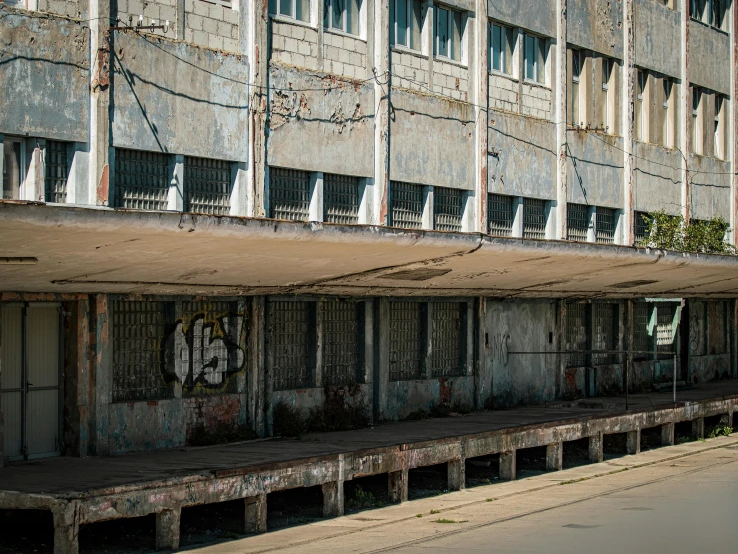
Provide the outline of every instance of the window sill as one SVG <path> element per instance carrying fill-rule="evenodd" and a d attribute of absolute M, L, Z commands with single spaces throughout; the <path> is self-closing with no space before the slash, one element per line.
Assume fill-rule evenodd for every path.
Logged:
<path fill-rule="evenodd" d="M 366 43 L 366 39 L 359 35 L 354 35 L 350 33 L 341 30 L 329 28 L 323 28 L 325 34 L 332 34 L 360 41 Z"/>
<path fill-rule="evenodd" d="M 290 24 L 305 27 L 314 30 L 318 30 L 312 26 L 310 22 L 302 21 L 291 17 L 278 14 L 270 14 L 269 16 L 271 20 L 281 23 Z"/>
<path fill-rule="evenodd" d="M 708 23 L 706 23 L 698 19 L 694 18 L 690 16 L 690 21 L 698 24 L 726 36 L 729 36 L 729 32 L 716 27 Z"/>
<path fill-rule="evenodd" d="M 409 48 L 402 45 L 392 45 L 391 50 L 398 53 L 407 54 L 421 59 L 428 60 L 429 56 L 424 54 L 420 51 Z"/>
<path fill-rule="evenodd" d="M 519 82 L 519 79 L 513 75 L 512 74 L 508 74 L 497 70 L 492 69 L 488 71 L 489 75 L 499 77 L 501 77 L 514 82 Z"/>
<path fill-rule="evenodd" d="M 447 64 L 452 65 L 468 70 L 468 65 L 462 62 L 453 60 L 445 57 L 436 55 L 434 57 L 434 61 L 442 62 Z"/>
<path fill-rule="evenodd" d="M 543 83 L 541 83 L 527 79 L 523 79 L 523 84 L 525 84 L 533 87 L 540 88 L 551 91 L 551 87 L 547 84 Z"/>

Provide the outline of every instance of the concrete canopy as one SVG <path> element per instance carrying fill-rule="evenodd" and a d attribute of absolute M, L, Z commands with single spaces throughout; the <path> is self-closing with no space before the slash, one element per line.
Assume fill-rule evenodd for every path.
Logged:
<path fill-rule="evenodd" d="M 729 297 L 738 295 L 738 257 L 696 255 L 618 246 L 490 237 L 478 234 L 461 234 L 361 226 L 347 226 L 161 212 L 145 212 L 87 208 L 0 201 L 0 289 L 7 292 L 234 295 L 281 293 L 418 296 L 573 297 Z"/>

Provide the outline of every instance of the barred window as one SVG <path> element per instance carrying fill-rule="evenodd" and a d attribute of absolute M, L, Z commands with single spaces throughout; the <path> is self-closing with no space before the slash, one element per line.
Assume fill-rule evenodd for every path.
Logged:
<path fill-rule="evenodd" d="M 523 238 L 545 239 L 546 229 L 546 213 L 544 200 L 525 198 L 523 206 Z"/>
<path fill-rule="evenodd" d="M 423 186 L 420 185 L 391 181 L 390 191 L 392 222 L 392 226 L 413 229 L 422 229 L 423 201 Z"/>
<path fill-rule="evenodd" d="M 60 203 L 65 203 L 67 194 L 67 183 L 69 171 L 69 165 L 67 153 L 69 143 L 56 141 L 47 140 L 45 148 L 45 198 L 46 202 Z"/>
<path fill-rule="evenodd" d="M 596 303 L 592 305 L 594 325 L 592 350 L 616 350 L 618 343 L 618 316 L 619 314 L 618 305 L 613 303 Z M 592 354 L 592 361 L 593 365 L 613 364 L 619 363 L 620 355 L 612 353 L 610 354 Z"/>
<path fill-rule="evenodd" d="M 510 236 L 512 232 L 514 216 L 513 211 L 513 197 L 496 194 L 488 194 L 488 225 L 490 235 L 503 236 Z"/>
<path fill-rule="evenodd" d="M 653 350 L 653 337 L 649 332 L 649 328 L 653 304 L 641 301 L 634 303 L 634 335 L 633 350 L 635 350 L 634 359 L 649 359 L 653 357 L 650 352 Z"/>
<path fill-rule="evenodd" d="M 323 357 L 322 376 L 324 385 L 344 385 L 356 383 L 363 350 L 360 315 L 363 311 L 363 303 L 347 300 L 331 299 L 323 302 L 322 307 L 322 318 L 324 331 L 323 342 Z"/>
<path fill-rule="evenodd" d="M 465 374 L 466 338 L 466 302 L 434 302 L 432 306 L 432 343 L 431 358 L 432 374 L 433 378 L 460 376 Z"/>
<path fill-rule="evenodd" d="M 390 381 L 420 379 L 424 377 L 425 355 L 425 350 L 424 346 L 427 326 L 425 305 L 421 302 L 411 301 L 389 301 L 390 332 L 390 362 L 389 375 Z"/>
<path fill-rule="evenodd" d="M 434 209 L 434 229 L 444 231 L 460 232 L 462 228 L 462 204 L 464 191 L 460 190 L 441 187 L 434 187 L 433 203 Z"/>
<path fill-rule="evenodd" d="M 596 242 L 603 244 L 614 244 L 616 224 L 617 217 L 616 210 L 610 208 L 598 207 L 596 209 L 596 224 L 595 228 L 596 232 Z"/>
<path fill-rule="evenodd" d="M 114 300 L 112 304 L 112 331 L 113 383 L 112 392 L 113 402 L 120 402 L 169 398 L 172 394 L 172 388 L 167 386 L 162 375 L 162 348 L 165 335 L 165 322 L 174 320 L 173 302 Z"/>
<path fill-rule="evenodd" d="M 312 385 L 313 372 L 315 360 L 315 302 L 292 300 L 277 299 L 269 300 L 267 308 L 269 351 L 271 362 L 273 390 L 284 390 L 306 388 Z"/>
<path fill-rule="evenodd" d="M 588 350 L 589 334 L 589 327 L 587 315 L 587 305 L 583 303 L 573 303 L 566 306 L 566 350 L 571 353 L 567 355 L 567 367 L 581 367 L 587 365 L 587 354 L 583 352 Z"/>
<path fill-rule="evenodd" d="M 305 221 L 309 220 L 310 188 L 310 172 L 278 168 L 269 168 L 269 195 L 270 217 L 275 219 Z"/>
<path fill-rule="evenodd" d="M 647 220 L 648 214 L 644 212 L 635 211 L 634 214 L 634 244 L 637 246 L 643 241 L 647 238 L 647 226 L 648 228 Z"/>
<path fill-rule="evenodd" d="M 217 215 L 228 215 L 230 211 L 231 187 L 231 163 L 226 161 L 194 157 L 185 157 L 184 164 L 184 211 L 189 212 Z"/>
<path fill-rule="evenodd" d="M 669 358 L 677 351 L 677 327 L 678 323 L 675 319 L 677 311 L 678 305 L 674 303 L 661 303 L 656 303 L 657 319 L 656 337 L 657 343 L 657 349 L 659 356 Z"/>
<path fill-rule="evenodd" d="M 161 153 L 140 151 L 124 149 L 116 149 L 115 160 L 115 168 L 116 206 L 129 209 L 162 211 L 168 209 L 168 193 L 171 179 L 170 175 L 168 155 Z"/>
<path fill-rule="evenodd" d="M 325 221 L 330 223 L 343 224 L 358 224 L 359 220 L 359 178 L 333 174 L 324 174 L 324 201 Z"/>
<path fill-rule="evenodd" d="M 590 222 L 589 211 L 589 207 L 583 204 L 567 203 L 567 240 L 586 242 L 588 237 L 588 231 Z"/>

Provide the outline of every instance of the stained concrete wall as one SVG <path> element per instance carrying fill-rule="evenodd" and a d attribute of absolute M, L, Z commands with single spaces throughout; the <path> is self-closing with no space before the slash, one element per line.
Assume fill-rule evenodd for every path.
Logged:
<path fill-rule="evenodd" d="M 674 77 L 680 75 L 681 54 L 680 41 L 681 13 L 666 7 L 660 3 L 653 0 L 634 0 L 635 16 L 635 65 Z"/>
<path fill-rule="evenodd" d="M 89 28 L 83 23 L 39 14 L 19 13 L 0 7 L 0 45 L 0 105 L 0 134 L 27 135 L 66 141 L 87 142 L 89 123 L 90 35 Z"/>
<path fill-rule="evenodd" d="M 699 219 L 710 219 L 717 216 L 722 216 L 726 221 L 730 221 L 730 213 L 731 209 L 730 194 L 731 186 L 730 163 L 725 161 L 707 157 L 692 155 L 690 159 L 689 173 L 691 185 L 690 189 L 691 195 L 692 217 Z"/>
<path fill-rule="evenodd" d="M 290 67 L 273 64 L 269 67 L 271 88 L 269 102 L 271 112 L 267 151 L 268 164 L 273 166 L 365 177 L 372 177 L 374 158 L 374 94 L 371 86 L 352 80 L 339 80 L 327 75 L 302 72 Z"/>
<path fill-rule="evenodd" d="M 568 132 L 567 139 L 569 154 L 567 161 L 568 197 L 569 202 L 616 208 L 623 206 L 622 188 L 623 152 L 623 142 L 622 138 L 611 135 L 589 133 L 585 132 Z"/>
<path fill-rule="evenodd" d="M 601 54 L 619 59 L 623 59 L 623 35 L 622 31 L 623 17 L 622 10 L 623 2 L 606 0 L 568 0 L 566 4 L 567 20 L 567 42 L 583 48 L 589 49 Z"/>
<path fill-rule="evenodd" d="M 474 405 L 474 376 L 461 376 L 460 377 L 438 378 L 420 380 L 392 381 L 387 385 L 385 410 L 382 419 L 388 421 L 406 418 L 415 413 L 423 412 L 428 413 L 442 405 L 448 406 L 452 410 L 470 411 Z"/>
<path fill-rule="evenodd" d="M 474 185 L 474 138 L 475 132 L 474 111 L 472 106 L 443 98 L 415 94 L 394 88 L 391 93 L 391 103 L 393 118 L 390 124 L 390 180 L 459 189 L 472 190 Z"/>
<path fill-rule="evenodd" d="M 114 82 L 112 129 L 112 143 L 117 147 L 154 151 L 232 161 L 248 161 L 249 118 L 248 113 L 248 62 L 244 57 L 193 47 L 184 43 L 149 37 L 143 37 L 134 33 L 118 32 L 116 36 L 113 64 Z"/>
<path fill-rule="evenodd" d="M 637 157 L 635 165 L 634 178 L 634 209 L 638 211 L 657 211 L 662 209 L 668 213 L 676 215 L 681 213 L 681 199 L 682 189 L 681 168 L 682 158 L 680 153 L 674 149 L 667 149 L 660 146 L 637 142 L 634 148 L 634 152 Z"/>
<path fill-rule="evenodd" d="M 556 198 L 556 154 L 555 125 L 549 122 L 514 115 L 491 112 L 489 116 L 488 149 L 499 154 L 488 156 L 488 192 L 552 200 Z"/>
<path fill-rule="evenodd" d="M 550 37 L 555 36 L 556 28 L 556 0 L 506 0 L 500 1 L 488 0 L 488 14 L 489 18 Z"/>
<path fill-rule="evenodd" d="M 694 21 L 689 21 L 689 80 L 691 84 L 695 84 L 731 96 L 730 79 L 731 41 L 729 35 Z"/>
<path fill-rule="evenodd" d="M 483 402 L 494 407 L 509 407 L 517 405 L 536 404 L 555 399 L 558 370 L 557 341 L 557 302 L 552 300 L 534 301 L 500 301 L 488 300 L 487 307 L 485 354 L 488 362 L 484 365 L 491 369 L 491 396 Z M 540 354 L 548 351 L 555 353 L 549 354 Z"/>

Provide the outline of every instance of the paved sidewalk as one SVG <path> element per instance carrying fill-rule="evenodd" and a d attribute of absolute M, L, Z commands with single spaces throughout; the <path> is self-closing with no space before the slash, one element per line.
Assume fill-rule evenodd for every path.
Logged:
<path fill-rule="evenodd" d="M 367 429 L 307 435 L 300 439 L 275 439 L 204 448 L 189 448 L 106 457 L 72 458 L 68 457 L 52 458 L 10 465 L 0 469 L 0 491 L 15 491 L 23 493 L 53 494 L 58 497 L 74 497 L 104 491 L 114 492 L 118 488 L 194 476 L 217 476 L 231 469 L 260 468 L 291 461 L 314 459 L 341 453 L 357 452 L 379 448 L 443 440 L 517 428 L 551 426 L 608 416 L 646 412 L 673 406 L 671 393 L 631 394 L 627 413 L 624 397 L 607 397 L 595 398 L 579 403 L 556 402 L 543 405 L 477 413 L 464 416 L 383 424 Z M 678 406 L 700 401 L 738 398 L 738 379 L 705 384 L 677 393 Z"/>

